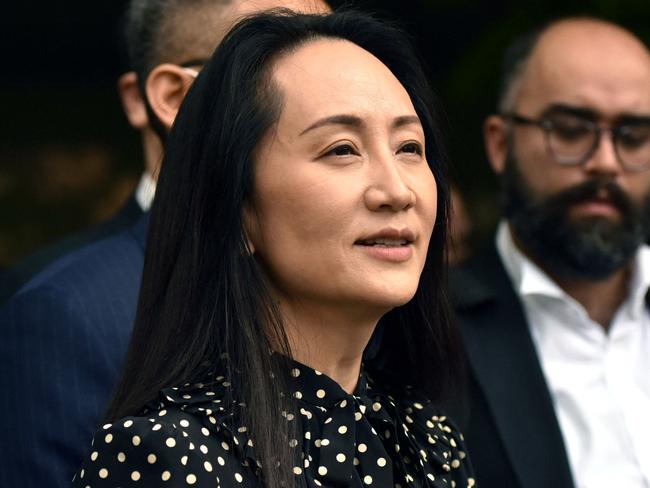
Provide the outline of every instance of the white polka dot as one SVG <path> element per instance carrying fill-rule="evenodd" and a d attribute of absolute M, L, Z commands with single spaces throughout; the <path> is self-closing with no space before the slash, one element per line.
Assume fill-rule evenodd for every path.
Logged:
<path fill-rule="evenodd" d="M 329 417 L 325 420 L 324 424 L 328 424 L 332 422 L 332 418 L 330 417 Z"/>
<path fill-rule="evenodd" d="M 137 435 L 132 437 L 132 444 L 135 446 L 139 446 L 141 442 L 141 438 Z"/>
<path fill-rule="evenodd" d="M 109 428 L 113 425 L 109 423 L 102 426 L 104 427 L 101 427 L 105 430 L 109 429 Z"/>
<path fill-rule="evenodd" d="M 345 462 L 346 458 L 346 457 L 343 453 L 339 453 L 338 455 L 337 453 L 336 460 L 340 463 L 341 463 Z"/>
<path fill-rule="evenodd" d="M 171 473 L 168 471 L 164 471 L 162 474 L 161 479 L 164 481 L 168 481 L 171 477 Z"/>
<path fill-rule="evenodd" d="M 209 430 L 207 428 L 203 427 L 201 430 L 202 434 L 205 436 L 209 436 L 210 434 Z"/>
<path fill-rule="evenodd" d="M 301 468 L 296 466 L 296 467 L 293 468 L 293 472 L 295 475 L 299 475 L 302 474 L 302 470 Z"/>
<path fill-rule="evenodd" d="M 377 459 L 377 465 L 380 467 L 385 467 L 387 463 L 386 459 L 382 457 L 381 457 Z"/>
<path fill-rule="evenodd" d="M 361 463 L 360 462 L 358 458 L 354 457 L 353 462 L 354 465 L 357 466 Z"/>
<path fill-rule="evenodd" d="M 326 446 L 330 444 L 330 441 L 327 439 L 322 439 L 321 441 L 321 445 L 324 446 Z"/>
<path fill-rule="evenodd" d="M 225 441 L 221 443 L 221 447 L 225 450 L 227 451 L 229 450 L 229 446 Z"/>
<path fill-rule="evenodd" d="M 80 473 L 80 479 L 83 479 L 85 475 L 85 471 L 83 468 Z"/>
<path fill-rule="evenodd" d="M 126 428 L 128 428 L 132 426 L 133 425 L 133 421 L 132 420 L 128 420 L 124 422 L 123 426 Z"/>
<path fill-rule="evenodd" d="M 320 439 L 316 439 L 314 443 L 317 448 L 320 448 L 321 446 L 321 441 Z"/>
<path fill-rule="evenodd" d="M 356 421 L 360 421 L 362 418 L 362 414 L 359 412 L 355 412 L 355 419 Z"/>
<path fill-rule="evenodd" d="M 180 422 L 180 425 L 185 428 L 189 427 L 189 423 L 186 419 L 182 419 Z"/>
<path fill-rule="evenodd" d="M 357 448 L 360 453 L 365 453 L 367 451 L 367 447 L 364 443 L 360 443 Z"/>
<path fill-rule="evenodd" d="M 423 405 L 421 403 L 415 402 L 413 405 L 415 408 L 420 410 L 423 409 Z"/>
<path fill-rule="evenodd" d="M 318 391 L 317 389 L 316 396 L 319 398 L 324 398 L 325 396 L 326 395 L 324 390 L 323 389 L 319 389 Z"/>
<path fill-rule="evenodd" d="M 196 483 L 197 479 L 195 475 L 190 473 L 186 477 L 186 483 L 190 485 L 192 485 Z"/>
<path fill-rule="evenodd" d="M 126 461 L 126 457 L 124 453 L 123 452 L 119 452 L 121 453 L 118 453 L 117 458 L 120 463 L 122 463 Z"/>
<path fill-rule="evenodd" d="M 300 391 L 296 391 L 294 394 L 294 397 L 297 399 L 301 399 L 302 397 L 302 393 Z"/>
<path fill-rule="evenodd" d="M 189 456 L 185 455 L 181 457 L 181 463 L 183 466 L 187 465 L 188 457 Z"/>
<path fill-rule="evenodd" d="M 294 448 L 295 447 L 298 445 L 298 441 L 295 439 L 291 439 L 289 442 L 290 447 Z"/>
<path fill-rule="evenodd" d="M 153 464 L 156 463 L 157 459 L 156 455 L 152 453 L 147 456 L 147 460 L 149 464 Z"/>
<path fill-rule="evenodd" d="M 318 471 L 319 475 L 324 476 L 326 475 L 328 471 L 326 467 L 324 466 L 320 466 L 318 469 Z"/>
<path fill-rule="evenodd" d="M 141 476 L 139 471 L 133 471 L 131 474 L 131 479 L 134 481 L 139 481 Z"/>
<path fill-rule="evenodd" d="M 106 435 L 104 439 L 105 443 L 111 443 L 113 439 L 113 435 L 109 433 L 109 434 Z"/>
<path fill-rule="evenodd" d="M 311 439 L 311 434 L 308 430 L 304 435 L 305 439 Z"/>
<path fill-rule="evenodd" d="M 235 473 L 234 478 L 235 476 L 236 481 L 240 483 L 243 481 L 243 478 L 241 474 L 239 473 Z"/>
<path fill-rule="evenodd" d="M 209 461 L 205 461 L 204 464 L 204 469 L 208 472 L 212 472 L 213 469 L 211 463 Z"/>
<path fill-rule="evenodd" d="M 372 404 L 372 407 L 373 411 L 377 412 L 378 411 L 382 408 L 380 403 L 376 402 Z"/>
<path fill-rule="evenodd" d="M 293 368 L 291 372 L 292 376 L 296 378 L 300 376 L 300 370 L 296 368 Z"/>
<path fill-rule="evenodd" d="M 322 486 L 321 482 L 319 480 L 315 479 L 314 478 L 314 483 L 318 486 Z"/>
<path fill-rule="evenodd" d="M 166 415 L 167 411 L 163 409 L 164 410 L 162 410 L 158 413 L 158 417 L 159 416 L 161 417 Z"/>
<path fill-rule="evenodd" d="M 176 442 L 174 438 L 170 437 L 168 438 L 167 438 L 165 442 L 168 447 L 173 448 L 176 444 Z"/>
<path fill-rule="evenodd" d="M 200 446 L 200 450 L 203 454 L 207 454 L 208 453 L 208 449 L 207 446 L 203 445 Z"/>
<path fill-rule="evenodd" d="M 161 429 L 162 428 L 161 424 L 155 424 L 152 429 L 153 431 L 157 431 Z"/>
<path fill-rule="evenodd" d="M 105 468 L 103 468 L 99 470 L 99 477 L 103 479 L 107 478 L 109 474 L 107 469 Z"/>
<path fill-rule="evenodd" d="M 345 434 L 347 431 L 348 430 L 346 426 L 340 426 L 338 430 L 339 433 L 341 434 Z"/>
<path fill-rule="evenodd" d="M 221 457 L 219 456 L 217 459 L 219 465 L 224 466 L 225 464 L 225 460 Z"/>
<path fill-rule="evenodd" d="M 363 479 L 364 484 L 368 485 L 372 484 L 373 480 L 371 476 L 370 475 L 366 475 Z"/>
<path fill-rule="evenodd" d="M 96 461 L 98 457 L 98 453 L 99 452 L 95 451 L 91 454 L 91 459 L 92 461 Z"/>

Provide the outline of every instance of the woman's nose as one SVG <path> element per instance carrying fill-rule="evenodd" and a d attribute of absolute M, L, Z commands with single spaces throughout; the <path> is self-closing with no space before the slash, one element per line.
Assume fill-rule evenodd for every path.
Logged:
<path fill-rule="evenodd" d="M 369 176 L 369 183 L 365 192 L 364 197 L 367 208 L 373 211 L 389 210 L 394 211 L 398 211 L 405 210 L 412 207 L 416 204 L 416 197 L 405 178 L 403 173 L 394 157 L 390 156 L 377 157 L 370 163 Z"/>

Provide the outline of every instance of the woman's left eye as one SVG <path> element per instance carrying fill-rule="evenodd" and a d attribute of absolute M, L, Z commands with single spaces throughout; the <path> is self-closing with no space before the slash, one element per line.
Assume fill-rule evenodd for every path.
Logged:
<path fill-rule="evenodd" d="M 401 146 L 398 152 L 402 152 L 404 153 L 422 155 L 423 153 L 423 149 L 420 143 L 414 142 L 408 142 Z"/>

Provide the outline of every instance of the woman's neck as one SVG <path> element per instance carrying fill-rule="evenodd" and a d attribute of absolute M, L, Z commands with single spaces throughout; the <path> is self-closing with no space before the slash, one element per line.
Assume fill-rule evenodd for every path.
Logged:
<path fill-rule="evenodd" d="M 362 360 L 363 352 L 370 339 L 378 321 L 385 311 L 380 311 L 360 313 L 345 307 L 329 307 L 280 303 L 280 310 L 282 314 L 286 332 L 294 359 L 327 375 L 335 381 L 348 393 L 352 393 L 357 386 Z"/>

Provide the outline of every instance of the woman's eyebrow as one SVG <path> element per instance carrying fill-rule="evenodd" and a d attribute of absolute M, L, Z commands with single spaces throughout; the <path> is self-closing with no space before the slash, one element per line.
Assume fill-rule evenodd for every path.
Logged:
<path fill-rule="evenodd" d="M 364 125 L 363 119 L 355 115 L 341 114 L 330 116 L 318 120 L 300 133 L 301 136 L 310 131 L 327 125 L 343 125 L 358 128 Z M 396 117 L 392 123 L 392 128 L 398 128 L 406 125 L 415 124 L 420 125 L 420 118 L 416 115 L 406 115 L 402 116 Z"/>
<path fill-rule="evenodd" d="M 417 115 L 403 115 L 405 116 L 400 116 L 395 119 L 392 124 L 393 129 L 399 128 L 405 125 L 409 125 L 414 124 L 421 126 L 421 121 Z"/>
<path fill-rule="evenodd" d="M 353 127 L 357 128 L 362 126 L 363 122 L 361 118 L 357 116 L 344 114 L 339 114 L 337 115 L 329 116 L 318 120 L 300 133 L 300 137 L 301 136 L 310 131 L 327 125 L 344 125 Z"/>

